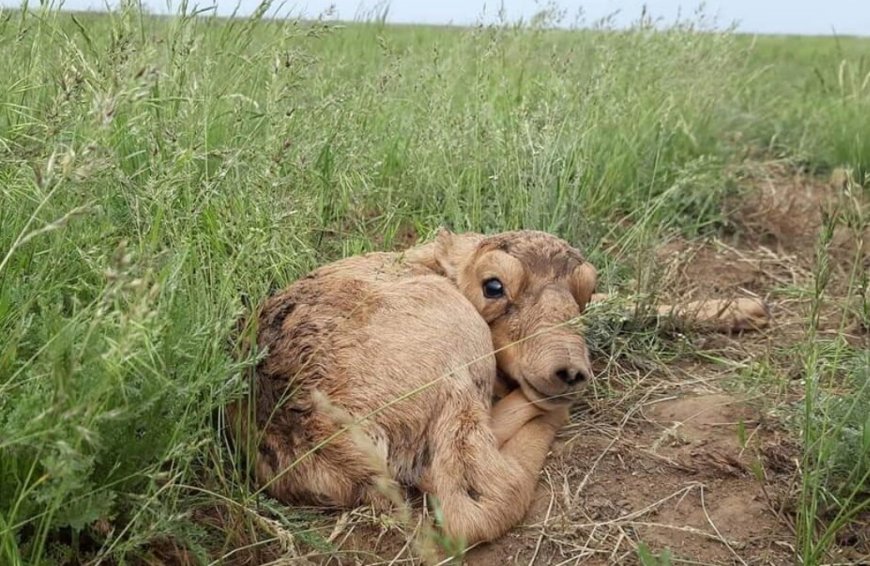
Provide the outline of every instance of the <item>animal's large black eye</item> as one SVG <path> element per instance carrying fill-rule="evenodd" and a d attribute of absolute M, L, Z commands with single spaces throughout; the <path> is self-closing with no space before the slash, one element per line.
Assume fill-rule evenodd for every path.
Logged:
<path fill-rule="evenodd" d="M 483 291 L 486 298 L 494 299 L 503 297 L 505 292 L 502 282 L 496 278 L 491 278 L 484 281 L 483 286 Z"/>

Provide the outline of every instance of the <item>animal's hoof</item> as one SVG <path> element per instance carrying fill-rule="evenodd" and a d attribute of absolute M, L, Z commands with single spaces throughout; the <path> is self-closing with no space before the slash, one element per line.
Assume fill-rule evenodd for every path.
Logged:
<path fill-rule="evenodd" d="M 735 299 L 717 299 L 700 302 L 697 316 L 698 322 L 707 323 L 713 326 L 715 330 L 722 332 L 736 332 L 748 330 L 758 330 L 766 328 L 769 324 L 771 317 L 770 309 L 764 301 L 756 298 L 739 298 Z"/>
<path fill-rule="evenodd" d="M 740 298 L 732 302 L 731 326 L 731 330 L 735 331 L 746 330 L 754 330 L 766 328 L 769 324 L 771 317 L 770 307 L 763 300 L 752 298 Z"/>

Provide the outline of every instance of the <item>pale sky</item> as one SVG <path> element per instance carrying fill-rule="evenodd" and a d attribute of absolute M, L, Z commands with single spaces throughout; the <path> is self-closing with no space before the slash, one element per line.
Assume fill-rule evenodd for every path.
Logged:
<path fill-rule="evenodd" d="M 718 27 L 725 27 L 731 23 L 737 23 L 738 30 L 746 32 L 826 35 L 870 35 L 870 0 L 708 0 L 704 11 L 709 16 L 714 16 Z M 387 21 L 408 23 L 463 24 L 487 23 L 495 21 L 499 6 L 503 6 L 508 20 L 528 19 L 548 4 L 544 0 L 445 0 L 392 0 Z M 568 13 L 564 23 L 570 25 L 579 11 L 583 13 L 582 24 L 589 24 L 616 12 L 615 25 L 623 26 L 637 19 L 644 5 L 652 16 L 671 22 L 680 15 L 691 15 L 699 5 L 698 0 L 556 0 L 556 4 Z M 287 0 L 275 15 L 316 16 L 334 6 L 333 17 L 348 20 L 376 12 L 384 3 L 371 0 Z M 216 6 L 219 14 L 230 14 L 239 5 L 239 14 L 248 14 L 260 3 L 256 0 L 190 0 L 189 4 L 203 8 Z M 65 9 L 100 9 L 115 4 L 116 0 L 65 0 L 62 4 Z M 179 0 L 141 0 L 152 12 L 173 11 Z M 22 3 L 18 0 L 0 0 L 0 6 L 17 7 Z M 55 5 L 62 3 L 54 0 Z"/>

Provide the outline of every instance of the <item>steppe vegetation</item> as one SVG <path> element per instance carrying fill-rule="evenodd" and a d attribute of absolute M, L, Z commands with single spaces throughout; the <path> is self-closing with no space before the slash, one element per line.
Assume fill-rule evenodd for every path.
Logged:
<path fill-rule="evenodd" d="M 610 561 L 721 563 L 857 563 L 870 557 L 870 303 L 868 299 L 868 192 L 870 156 L 870 40 L 848 38 L 746 37 L 716 28 L 701 17 L 661 29 L 643 20 L 630 30 L 552 29 L 554 11 L 527 24 L 458 28 L 264 19 L 267 4 L 252 18 L 222 19 L 192 12 L 173 18 L 144 15 L 132 3 L 109 15 L 73 14 L 42 7 L 0 13 L 0 563 L 265 563 L 281 559 L 374 563 L 414 561 L 417 525 L 362 509 L 344 514 L 283 507 L 257 492 L 221 433 L 220 406 L 243 393 L 258 352 L 241 349 L 235 322 L 270 291 L 330 260 L 371 250 L 398 249 L 429 237 L 438 226 L 492 232 L 524 227 L 552 231 L 584 249 L 601 274 L 601 290 L 638 302 L 751 293 L 771 302 L 775 323 L 765 332 L 723 337 L 650 319 L 639 310 L 625 314 L 617 300 L 589 310 L 583 320 L 599 374 L 542 477 L 542 504 L 514 534 L 468 555 L 476 563 Z"/>

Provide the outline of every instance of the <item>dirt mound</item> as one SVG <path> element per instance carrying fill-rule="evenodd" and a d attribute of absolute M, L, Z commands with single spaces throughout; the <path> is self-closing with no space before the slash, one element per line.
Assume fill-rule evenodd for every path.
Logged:
<path fill-rule="evenodd" d="M 860 209 L 866 210 L 869 204 L 866 191 L 850 182 L 849 175 L 845 170 L 837 170 L 827 179 L 814 176 L 788 163 L 767 162 L 748 166 L 743 184 L 746 189 L 725 204 L 736 232 L 736 246 L 751 249 L 765 249 L 778 256 L 793 256 L 807 268 L 814 260 L 817 243 L 826 218 L 842 215 L 844 221 L 835 223 L 829 250 L 830 255 L 836 264 L 847 264 L 854 261 L 856 254 L 866 259 L 870 253 L 870 228 L 858 226 L 854 214 Z"/>

